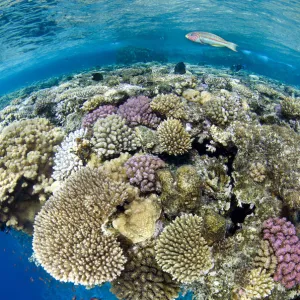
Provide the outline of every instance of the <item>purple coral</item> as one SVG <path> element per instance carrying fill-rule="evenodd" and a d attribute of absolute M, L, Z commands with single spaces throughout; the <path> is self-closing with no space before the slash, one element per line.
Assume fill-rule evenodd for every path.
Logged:
<path fill-rule="evenodd" d="M 294 225 L 285 218 L 270 218 L 263 223 L 263 229 L 264 239 L 269 241 L 275 253 L 278 262 L 274 276 L 274 280 L 280 282 L 288 289 L 292 288 L 296 285 L 300 283 L 300 243 L 299 239 L 296 234 L 296 230 Z"/>
<path fill-rule="evenodd" d="M 148 97 L 142 96 L 134 97 L 128 99 L 124 104 L 120 106 L 117 113 L 127 120 L 128 123 L 133 126 L 138 125 L 143 125 L 148 126 L 152 128 L 156 128 L 161 120 L 152 110 L 150 106 L 151 101 Z"/>
<path fill-rule="evenodd" d="M 82 127 L 87 128 L 93 126 L 94 123 L 100 118 L 104 118 L 108 116 L 109 115 L 115 114 L 117 110 L 117 108 L 111 105 L 104 105 L 95 110 L 85 116 L 82 123 Z"/>
<path fill-rule="evenodd" d="M 156 170 L 165 166 L 165 162 L 158 157 L 151 155 L 138 155 L 140 156 L 135 156 L 131 158 L 125 163 L 126 173 L 129 179 L 131 184 L 137 185 L 141 190 L 143 192 L 150 192 L 156 190 L 156 173 L 155 175 Z"/>

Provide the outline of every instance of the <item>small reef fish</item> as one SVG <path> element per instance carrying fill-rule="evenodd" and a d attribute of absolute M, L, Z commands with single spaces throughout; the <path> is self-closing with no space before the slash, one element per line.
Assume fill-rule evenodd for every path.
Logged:
<path fill-rule="evenodd" d="M 238 46 L 237 45 L 231 42 L 229 42 L 218 36 L 214 34 L 206 32 L 191 32 L 187 34 L 186 33 L 185 37 L 190 40 L 197 43 L 206 44 L 216 47 L 226 47 L 232 50 L 233 51 L 237 52 L 236 47 Z"/>

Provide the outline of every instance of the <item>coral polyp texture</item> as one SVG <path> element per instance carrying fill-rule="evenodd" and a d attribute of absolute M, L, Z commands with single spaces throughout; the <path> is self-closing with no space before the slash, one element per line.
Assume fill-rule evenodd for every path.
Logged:
<path fill-rule="evenodd" d="M 138 141 L 134 131 L 126 125 L 126 120 L 118 115 L 111 115 L 103 119 L 100 119 L 94 124 L 93 129 L 93 135 L 92 142 L 94 150 L 100 157 L 109 157 L 120 153 L 126 151 L 130 151 L 135 150 L 138 146 Z"/>
<path fill-rule="evenodd" d="M 121 204 L 127 199 L 126 184 L 111 180 L 108 173 L 100 169 L 83 168 L 67 179 L 63 186 L 48 200 L 36 217 L 34 225 L 33 248 L 36 259 L 55 279 L 62 281 L 89 286 L 96 285 L 112 280 L 119 276 L 126 260 L 119 243 L 114 236 L 106 234 L 101 231 L 101 227 L 116 209 L 117 205 Z"/>
<path fill-rule="evenodd" d="M 115 114 L 117 109 L 115 106 L 111 105 L 103 105 L 89 113 L 85 116 L 82 122 L 82 126 L 86 128 L 90 127 L 94 126 L 93 125 L 98 119 L 107 117 L 109 115 Z"/>
<path fill-rule="evenodd" d="M 191 144 L 191 137 L 188 132 L 187 133 L 182 124 L 179 120 L 175 119 L 167 119 L 160 124 L 157 130 L 159 145 L 161 147 L 162 151 L 167 153 L 171 155 L 179 155 L 183 154 L 187 152 L 191 149 L 192 145 Z"/>
<path fill-rule="evenodd" d="M 161 269 L 157 264 L 155 260 L 155 251 L 151 245 L 144 248 L 138 248 L 130 250 L 127 254 L 129 257 L 124 270 L 119 278 L 112 282 L 112 286 L 111 291 L 121 300 L 135 300 L 140 299 L 147 300 L 151 300 L 155 299 L 160 300 L 171 300 L 177 297 L 180 289 L 178 283 L 172 280 L 171 276 L 167 273 L 161 270 Z"/>
<path fill-rule="evenodd" d="M 165 167 L 165 162 L 158 157 L 153 155 L 138 155 L 129 159 L 125 164 L 126 172 L 129 179 L 130 183 L 139 187 L 142 192 L 148 192 L 155 191 L 156 187 L 156 182 L 157 178 L 156 174 L 156 170 Z"/>
<path fill-rule="evenodd" d="M 45 84 L 43 83 L 0 97 L 0 102 L 8 105 L 0 111 L 0 226 L 3 231 L 6 226 L 32 234 L 35 260 L 56 279 L 90 287 L 112 281 L 112 291 L 121 300 L 170 300 L 176 298 L 180 289 L 194 300 L 251 300 L 257 299 L 280 300 L 297 300 L 300 296 L 300 179 L 300 89 L 242 69 L 237 72 L 227 67 L 217 68 L 205 65 L 194 65 L 184 62 L 187 71 L 183 74 L 174 73 L 175 63 L 163 63 L 149 62 L 147 49 L 139 49 L 139 58 L 148 62 L 129 65 L 110 65 L 89 70 Z M 120 51 L 118 58 L 129 51 Z M 136 49 L 130 49 L 133 58 Z"/>
<path fill-rule="evenodd" d="M 213 266 L 213 261 L 211 249 L 201 234 L 203 223 L 202 217 L 190 215 L 185 215 L 176 218 L 174 222 L 167 226 L 159 237 L 155 248 L 156 250 L 156 259 L 159 265 L 166 272 L 170 273 L 174 279 L 184 283 L 191 283 L 200 279 L 200 277 L 208 272 Z"/>
<path fill-rule="evenodd" d="M 125 118 L 129 125 L 142 125 L 147 126 L 151 128 L 156 128 L 161 121 L 161 120 L 152 110 L 150 106 L 151 101 L 148 97 L 142 96 L 137 97 L 129 98 L 125 103 L 119 106 L 118 110 L 118 114 Z"/>
<path fill-rule="evenodd" d="M 274 280 L 281 283 L 283 285 L 288 289 L 292 288 L 296 285 L 300 283 L 300 243 L 299 239 L 296 234 L 295 226 L 284 218 L 272 218 L 267 220 L 263 224 L 263 229 L 264 239 L 269 241 L 275 253 L 277 260 L 277 265 L 274 276 Z"/>
<path fill-rule="evenodd" d="M 159 112 L 162 115 L 166 117 L 178 119 L 184 119 L 186 118 L 186 114 L 184 106 L 182 102 L 181 101 L 180 97 L 174 94 L 161 94 L 159 95 L 158 95 L 154 98 L 153 99 L 151 103 L 151 108 L 155 111 Z"/>

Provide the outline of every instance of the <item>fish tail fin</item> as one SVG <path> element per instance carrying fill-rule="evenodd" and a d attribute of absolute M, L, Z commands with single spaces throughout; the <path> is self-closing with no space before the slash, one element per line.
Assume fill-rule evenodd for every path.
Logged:
<path fill-rule="evenodd" d="M 237 52 L 236 47 L 239 45 L 229 42 L 227 42 L 229 43 L 225 46 L 235 52 Z"/>

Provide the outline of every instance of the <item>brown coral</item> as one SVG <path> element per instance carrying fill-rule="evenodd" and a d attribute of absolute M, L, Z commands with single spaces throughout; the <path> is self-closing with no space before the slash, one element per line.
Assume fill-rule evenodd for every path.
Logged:
<path fill-rule="evenodd" d="M 172 280 L 170 275 L 162 271 L 155 261 L 154 255 L 155 255 L 153 247 L 151 245 L 142 249 L 138 248 L 132 249 L 128 251 L 128 261 L 125 265 L 125 269 L 119 278 L 112 282 L 112 286 L 111 291 L 116 295 L 118 299 L 135 300 L 141 299 L 144 300 L 171 300 L 177 298 L 179 291 L 179 286 Z"/>
<path fill-rule="evenodd" d="M 117 205 L 123 204 L 127 197 L 127 185 L 121 182 L 111 181 L 109 174 L 101 169 L 82 168 L 68 179 L 62 187 L 46 203 L 36 218 L 34 228 L 33 248 L 36 259 L 44 268 L 48 272 L 57 280 L 90 286 L 113 280 L 120 274 L 126 260 L 118 243 L 113 236 L 106 235 L 101 231 L 101 227 L 115 210 Z"/>
<path fill-rule="evenodd" d="M 156 247 L 156 260 L 163 270 L 170 273 L 174 279 L 184 283 L 191 283 L 199 279 L 202 275 L 207 273 L 213 266 L 213 261 L 210 248 L 201 234 L 203 223 L 202 217 L 190 215 L 184 215 L 179 217 L 164 229 L 163 233 L 159 236 Z"/>

